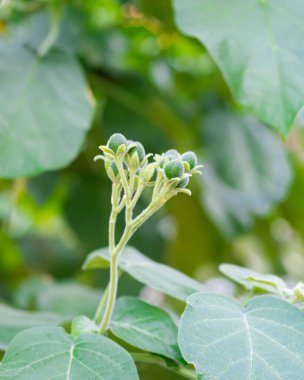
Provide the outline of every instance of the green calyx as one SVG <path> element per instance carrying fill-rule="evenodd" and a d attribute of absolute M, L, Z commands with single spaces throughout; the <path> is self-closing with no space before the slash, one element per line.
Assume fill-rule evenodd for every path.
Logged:
<path fill-rule="evenodd" d="M 189 179 L 190 180 L 188 176 L 183 178 L 182 178 L 180 182 L 178 183 L 177 188 L 181 188 L 182 189 L 186 188 L 189 183 Z"/>
<path fill-rule="evenodd" d="M 107 145 L 109 149 L 116 153 L 117 152 L 119 147 L 124 144 L 125 145 L 127 145 L 127 141 L 125 137 L 122 134 L 118 133 L 114 133 L 109 139 Z"/>
<path fill-rule="evenodd" d="M 181 159 L 189 164 L 190 170 L 194 169 L 197 165 L 198 162 L 197 157 L 195 153 L 191 151 L 189 151 L 182 154 Z"/>
<path fill-rule="evenodd" d="M 179 159 L 173 159 L 173 160 L 166 164 L 164 168 L 165 173 L 167 178 L 170 179 L 175 178 L 179 178 L 183 176 L 184 170 L 183 162 Z"/>

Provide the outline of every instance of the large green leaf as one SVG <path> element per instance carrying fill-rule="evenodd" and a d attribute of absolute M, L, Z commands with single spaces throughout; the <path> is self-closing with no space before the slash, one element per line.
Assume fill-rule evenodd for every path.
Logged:
<path fill-rule="evenodd" d="M 260 296 L 252 299 L 244 307 L 237 301 L 232 298 L 221 295 L 197 293 L 189 297 L 187 307 L 182 317 L 179 334 L 179 342 L 182 353 L 186 361 L 194 365 L 199 375 L 207 379 L 222 379 L 229 380 L 244 379 L 259 380 L 264 379 L 298 380 L 303 377 L 304 369 L 304 313 L 288 303 L 270 296 Z"/>
<path fill-rule="evenodd" d="M 133 380 L 138 379 L 136 368 L 131 356 L 122 348 L 114 342 L 104 337 L 91 334 L 86 334 L 74 339 L 71 335 L 66 334 L 62 328 L 54 327 L 39 327 L 26 330 L 17 335 L 10 344 L 0 367 L 0 379 L 11 380 L 15 379 L 24 380 L 52 379 L 65 380 L 94 380 L 98 379 L 111 380 Z"/>
<path fill-rule="evenodd" d="M 0 65 L 0 81 L 1 85 L 0 102 L 0 176 L 9 178 L 26 175 L 30 175 L 65 166 L 75 158 L 80 149 L 91 121 L 92 107 L 88 99 L 86 84 L 76 59 L 72 56 L 57 50 L 52 51 L 46 56 L 40 59 L 32 50 L 20 45 L 0 43 L 1 60 Z"/>
<path fill-rule="evenodd" d="M 177 343 L 177 327 L 170 317 L 166 312 L 139 299 L 134 297 L 122 297 L 117 300 L 115 308 L 113 319 L 110 324 L 110 328 L 114 335 L 134 346 L 146 351 L 166 356 L 177 361 L 183 361 Z"/>
<path fill-rule="evenodd" d="M 54 313 L 35 312 L 31 312 L 15 309 L 5 305 L 0 305 L 0 350 L 5 349 L 13 337 L 22 330 L 32 327 L 36 326 L 45 325 L 56 325 L 63 321 L 62 316 Z"/>
<path fill-rule="evenodd" d="M 206 119 L 203 131 L 203 139 L 206 156 L 206 164 L 202 178 L 204 191 L 203 196 L 205 207 L 211 217 L 226 235 L 233 235 L 251 226 L 254 215 L 265 215 L 274 204 L 282 199 L 287 193 L 291 179 L 291 172 L 283 146 L 273 133 L 255 120 L 251 118 L 228 112 L 219 112 L 212 115 Z"/>
<path fill-rule="evenodd" d="M 150 287 L 160 291 L 173 297 L 184 301 L 187 297 L 193 293 L 204 289 L 203 285 L 180 272 L 162 264 L 157 263 L 145 256 L 132 247 L 127 247 L 121 255 L 119 263 L 120 268 L 140 282 Z M 108 249 L 104 248 L 93 252 L 88 256 L 83 266 L 83 269 L 105 268 L 109 266 L 109 256 Z"/>
<path fill-rule="evenodd" d="M 293 121 L 297 113 L 304 103 L 304 68 L 303 64 L 304 54 L 303 42 L 304 32 L 302 25 L 304 14 L 303 4 L 301 0 L 246 0 L 200 0 L 174 0 L 177 24 L 183 32 L 199 39 L 207 48 L 221 70 L 232 92 L 237 100 L 254 111 L 265 123 L 269 124 L 285 134 Z"/>

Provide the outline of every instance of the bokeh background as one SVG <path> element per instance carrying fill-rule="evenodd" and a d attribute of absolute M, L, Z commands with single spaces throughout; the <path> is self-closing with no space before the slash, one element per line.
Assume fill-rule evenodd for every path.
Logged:
<path fill-rule="evenodd" d="M 211 290 L 229 293 L 240 292 L 237 288 L 222 277 L 218 270 L 219 264 L 224 262 L 242 265 L 266 273 L 275 273 L 292 282 L 303 279 L 304 257 L 304 150 L 304 133 L 301 114 L 285 140 L 235 103 L 221 73 L 204 47 L 196 40 L 182 35 L 176 27 L 171 4 L 169 0 L 97 0 L 55 2 L 57 1 L 3 1 L 0 22 L 0 74 L 0 79 L 0 113 L 5 114 L 8 98 L 13 96 L 27 61 L 21 53 L 5 68 L 5 52 L 18 46 L 35 52 L 44 42 L 52 30 L 50 50 L 68 55 L 81 71 L 91 112 L 84 109 L 84 131 L 77 141 L 72 128 L 54 130 L 54 134 L 62 134 L 62 145 L 54 140 L 51 150 L 54 157 L 62 151 L 68 154 L 50 170 L 36 166 L 26 175 L 22 175 L 22 163 L 28 160 L 22 144 L 28 138 L 35 147 L 41 145 L 41 135 L 21 133 L 17 145 L 7 145 L 6 130 L 0 129 L 0 145 L 3 152 L 9 147 L 9 154 L 0 154 L 1 177 L 0 184 L 0 299 L 23 309 L 60 311 L 68 316 L 84 313 L 93 314 L 100 295 L 98 289 L 107 284 L 108 271 L 81 271 L 81 265 L 88 253 L 107 244 L 107 226 L 110 209 L 110 182 L 101 163 L 92 162 L 100 144 L 104 144 L 112 133 L 120 132 L 129 138 L 143 143 L 147 152 L 160 153 L 173 147 L 180 151 L 195 150 L 204 166 L 203 175 L 191 182 L 192 198 L 182 194 L 173 199 L 138 231 L 130 244 L 157 261 L 166 263 L 207 284 Z M 42 136 L 52 114 L 58 113 L 58 125 L 62 123 L 61 115 L 75 93 L 75 85 L 64 71 L 57 70 L 59 93 L 62 97 L 57 109 L 49 98 L 52 94 L 42 91 L 39 96 L 47 103 L 28 101 L 28 112 L 40 112 Z M 120 281 L 120 294 L 140 294 L 155 303 L 167 303 L 173 311 L 182 307 L 146 289 L 125 274 Z M 141 378 L 148 379 L 179 379 L 176 375 L 147 365 L 141 367 Z M 9 158 L 19 160 L 16 172 L 9 172 Z M 82 110 L 75 107 L 75 121 L 80 119 Z"/>

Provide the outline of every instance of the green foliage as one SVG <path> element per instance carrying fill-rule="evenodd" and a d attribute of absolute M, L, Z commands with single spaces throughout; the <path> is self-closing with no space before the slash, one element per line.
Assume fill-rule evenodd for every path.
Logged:
<path fill-rule="evenodd" d="M 231 279 L 239 283 L 248 289 L 257 289 L 278 294 L 282 294 L 283 289 L 287 287 L 286 283 L 280 278 L 274 275 L 268 274 L 269 275 L 260 274 L 255 271 L 245 268 L 230 264 L 221 264 L 219 270 L 224 274 Z"/>
<path fill-rule="evenodd" d="M 195 292 L 204 290 L 204 286 L 200 283 L 192 279 L 180 272 L 166 265 L 157 263 L 142 254 L 132 247 L 126 247 L 120 259 L 119 264 L 120 268 L 138 281 L 152 288 L 160 291 L 170 296 L 180 300 L 185 301 L 187 297 Z M 105 268 L 109 267 L 109 253 L 107 248 L 95 251 L 89 254 L 83 266 L 83 269 L 90 269 Z"/>
<path fill-rule="evenodd" d="M 32 312 L 24 311 L 10 307 L 6 305 L 0 305 L 0 349 L 5 350 L 11 339 L 21 331 L 29 328 L 37 326 L 50 325 L 56 325 L 63 322 L 63 317 L 58 314 L 54 313 L 36 312 Z"/>
<path fill-rule="evenodd" d="M 193 0 L 185 2 L 181 0 L 174 0 L 177 23 L 182 31 L 199 39 L 207 48 L 221 70 L 236 100 L 254 111 L 261 120 L 277 129 L 282 133 L 286 135 L 297 113 L 303 105 L 304 98 L 303 85 L 299 78 L 303 77 L 303 70 L 302 61 L 304 52 L 302 48 L 303 32 L 301 26 L 301 21 L 303 14 L 302 4 L 300 0 L 295 0 L 290 4 L 291 8 L 286 9 L 286 2 L 282 0 L 276 1 L 275 5 L 271 1 L 251 0 L 243 2 L 236 0 L 230 2 L 226 2 L 222 0 L 205 0 L 200 2 Z M 282 30 L 282 20 L 286 21 Z M 293 33 L 286 33 L 291 29 Z M 285 18 L 287 12 L 290 16 Z"/>
<path fill-rule="evenodd" d="M 304 268 L 303 180 L 304 158 L 303 114 L 299 115 L 288 138 L 286 134 L 297 112 L 303 106 L 302 21 L 303 10 L 299 0 L 291 0 L 287 13 L 284 1 L 253 0 L 243 1 L 120 0 L 80 1 L 11 0 L 0 4 L 0 178 L 0 335 L 0 379 L 141 379 L 145 380 L 218 379 L 301 379 L 304 367 L 303 336 Z M 92 161 L 101 142 L 99 159 L 105 164 L 105 171 Z M 218 267 L 221 262 L 220 272 L 244 287 L 236 288 L 230 281 L 218 277 Z M 274 127 L 273 132 L 259 122 Z M 286 137 L 282 142 L 276 132 Z M 259 296 L 267 291 L 271 296 Z"/>
<path fill-rule="evenodd" d="M 63 379 L 84 379 L 92 380 L 98 378 L 105 378 L 111 380 L 123 379 L 132 380 L 138 379 L 137 372 L 133 361 L 129 354 L 117 344 L 107 338 L 89 334 L 84 335 L 78 338 L 74 338 L 66 333 L 62 328 L 54 327 L 37 327 L 25 331 L 19 334 L 11 343 L 4 357 L 2 366 L 0 368 L 0 379 L 7 379 L 5 380 L 20 378 L 20 373 L 22 378 L 33 379 L 55 377 Z"/>
<path fill-rule="evenodd" d="M 100 291 L 86 286 L 75 283 L 55 283 L 38 279 L 25 284 L 17 291 L 15 299 L 19 307 L 28 308 L 33 306 L 37 309 L 43 311 L 48 311 L 57 313 L 68 319 L 70 319 L 80 314 L 84 314 L 93 317 L 95 311 L 100 297 Z"/>
<path fill-rule="evenodd" d="M 304 368 L 304 360 L 303 331 L 304 314 L 295 307 L 281 300 L 267 296 L 262 296 L 251 299 L 243 308 L 236 300 L 222 295 L 206 294 L 197 293 L 188 298 L 187 307 L 182 317 L 179 334 L 179 342 L 184 359 L 194 365 L 199 376 L 210 378 L 241 379 L 250 378 L 254 380 L 263 379 L 274 379 L 295 380 L 301 378 Z"/>
<path fill-rule="evenodd" d="M 288 190 L 291 179 L 291 175 L 286 155 L 281 142 L 264 127 L 251 118 L 232 113 L 225 113 L 214 114 L 206 120 L 206 125 L 203 132 L 207 163 L 204 178 L 204 203 L 207 211 L 224 233 L 231 236 L 241 229 L 245 229 L 253 223 L 253 214 L 262 215 L 273 205 L 274 200 L 278 200 L 285 196 Z M 225 141 L 224 146 L 221 141 Z"/>
<path fill-rule="evenodd" d="M 1 118 L 0 127 L 2 149 L 0 155 L 1 166 L 0 173 L 1 177 L 9 178 L 33 175 L 49 170 L 63 167 L 70 163 L 78 154 L 90 124 L 92 109 L 86 93 L 86 85 L 80 68 L 76 59 L 62 51 L 54 50 L 44 57 L 38 57 L 31 50 L 24 46 L 1 43 L 0 48 L 2 58 L 0 69 L 1 92 L 0 97 Z"/>
<path fill-rule="evenodd" d="M 110 329 L 114 335 L 128 343 L 143 350 L 168 357 L 178 362 L 183 362 L 177 343 L 177 327 L 167 313 L 160 309 L 134 297 L 122 297 L 117 300 L 114 312 L 113 319 L 110 325 Z"/>

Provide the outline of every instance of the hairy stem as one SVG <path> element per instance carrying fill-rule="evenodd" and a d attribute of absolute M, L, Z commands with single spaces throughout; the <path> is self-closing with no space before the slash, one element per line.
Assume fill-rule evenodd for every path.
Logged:
<path fill-rule="evenodd" d="M 99 329 L 98 334 L 100 335 L 104 333 L 104 332 L 107 328 L 113 312 L 117 292 L 118 276 L 118 255 L 111 255 L 110 266 L 110 276 L 109 289 L 106 306 L 104 314 L 101 322 L 99 326 Z"/>
<path fill-rule="evenodd" d="M 107 301 L 104 314 L 101 322 L 99 326 L 99 335 L 103 334 L 107 328 L 112 316 L 115 304 L 116 297 L 118 284 L 119 272 L 118 266 L 118 262 L 119 256 L 121 252 L 125 246 L 132 235 L 131 224 L 127 224 L 125 228 L 124 232 L 118 244 L 113 251 L 110 251 L 110 274 L 109 289 Z"/>

